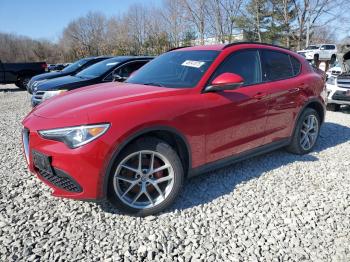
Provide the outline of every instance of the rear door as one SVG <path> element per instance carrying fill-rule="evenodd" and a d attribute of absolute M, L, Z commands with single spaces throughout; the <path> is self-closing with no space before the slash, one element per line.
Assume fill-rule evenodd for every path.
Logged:
<path fill-rule="evenodd" d="M 327 50 L 327 45 L 323 45 L 320 47 L 319 54 L 319 59 L 324 60 L 324 59 L 328 59 L 328 56 L 329 50 Z"/>
<path fill-rule="evenodd" d="M 269 86 L 268 117 L 267 116 L 265 144 L 271 143 L 290 136 L 291 127 L 296 115 L 298 111 L 298 98 L 305 84 L 299 75 L 301 70 L 301 63 L 295 58 L 286 53 L 272 50 L 260 50 L 263 76 L 263 82 Z"/>

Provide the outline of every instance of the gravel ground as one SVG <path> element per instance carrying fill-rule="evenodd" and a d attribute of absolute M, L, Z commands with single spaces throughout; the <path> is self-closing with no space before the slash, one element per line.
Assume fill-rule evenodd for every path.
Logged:
<path fill-rule="evenodd" d="M 280 150 L 242 162 L 197 178 L 191 179 L 173 208 L 162 214 L 141 219 L 118 214 L 116 210 L 106 205 L 54 198 L 50 194 L 50 189 L 28 172 L 22 153 L 20 141 L 21 121 L 29 111 L 29 96 L 24 92 L 9 85 L 0 87 L 0 261 L 141 261 L 277 261 L 350 261 L 350 114 L 350 110 L 335 113 L 328 112 L 315 152 L 305 156 L 295 156 Z"/>

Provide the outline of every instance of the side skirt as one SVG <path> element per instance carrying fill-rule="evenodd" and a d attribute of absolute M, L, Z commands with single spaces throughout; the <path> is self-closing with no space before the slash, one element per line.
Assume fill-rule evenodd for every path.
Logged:
<path fill-rule="evenodd" d="M 257 148 L 249 150 L 240 154 L 229 157 L 215 161 L 216 162 L 209 163 L 199 167 L 193 168 L 189 170 L 188 177 L 192 177 L 205 173 L 230 165 L 247 159 L 253 157 L 284 147 L 290 144 L 290 138 L 286 138 L 266 145 L 261 146 Z"/>

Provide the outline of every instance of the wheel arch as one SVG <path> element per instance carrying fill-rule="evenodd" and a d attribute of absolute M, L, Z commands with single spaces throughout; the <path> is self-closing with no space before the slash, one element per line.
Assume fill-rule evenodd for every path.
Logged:
<path fill-rule="evenodd" d="M 102 190 L 101 194 L 104 199 L 107 195 L 108 191 L 108 183 L 110 178 L 111 172 L 114 166 L 114 163 L 122 151 L 129 145 L 135 141 L 143 137 L 155 137 L 163 140 L 171 145 L 177 152 L 183 165 L 185 176 L 187 176 L 188 172 L 191 168 L 192 162 L 191 152 L 191 148 L 186 137 L 179 131 L 175 128 L 167 126 L 153 126 L 135 132 L 127 136 L 122 143 L 117 145 L 113 152 L 112 156 L 109 161 L 103 175 L 103 179 Z"/>

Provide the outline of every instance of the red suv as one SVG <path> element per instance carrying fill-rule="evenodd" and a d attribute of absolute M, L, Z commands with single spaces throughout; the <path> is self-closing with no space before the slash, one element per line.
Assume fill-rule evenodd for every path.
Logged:
<path fill-rule="evenodd" d="M 177 49 L 163 54 L 140 69 L 124 83 L 115 82 L 97 85 L 70 92 L 47 101 L 33 110 L 23 121 L 23 145 L 30 170 L 51 187 L 55 196 L 88 200 L 107 199 L 123 211 L 139 215 L 154 214 L 169 206 L 177 197 L 185 178 L 255 155 L 283 147 L 296 154 L 305 154 L 312 150 L 318 138 L 321 125 L 325 117 L 325 84 L 323 76 L 316 72 L 303 57 L 291 51 L 271 45 L 251 43 L 238 43 L 227 45 L 202 46 Z"/>

